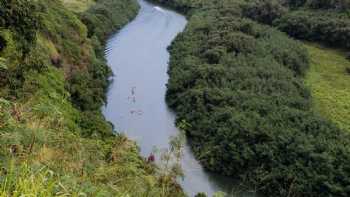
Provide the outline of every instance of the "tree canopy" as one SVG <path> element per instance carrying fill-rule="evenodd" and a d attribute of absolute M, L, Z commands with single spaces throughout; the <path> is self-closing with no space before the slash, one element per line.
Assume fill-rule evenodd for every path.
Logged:
<path fill-rule="evenodd" d="M 165 2 L 177 8 L 183 8 L 189 17 L 189 23 L 185 31 L 178 37 L 170 48 L 171 58 L 169 72 L 170 77 L 167 94 L 167 102 L 177 113 L 179 121 L 184 119 L 192 125 L 187 130 L 194 151 L 197 157 L 207 169 L 244 180 L 248 185 L 253 185 L 258 191 L 271 196 L 349 196 L 350 174 L 350 141 L 349 134 L 339 129 L 332 123 L 322 118 L 311 110 L 311 99 L 309 90 L 304 86 L 303 77 L 309 65 L 309 56 L 302 44 L 273 28 L 258 23 L 252 20 L 264 20 L 259 22 L 273 24 L 288 11 L 280 2 L 270 2 L 266 5 L 257 3 L 253 8 L 258 11 L 247 12 L 247 2 L 239 1 L 188 1 L 174 0 Z"/>

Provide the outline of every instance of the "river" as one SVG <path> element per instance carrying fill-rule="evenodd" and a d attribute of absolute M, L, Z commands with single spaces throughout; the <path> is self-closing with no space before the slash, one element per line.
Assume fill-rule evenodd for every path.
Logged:
<path fill-rule="evenodd" d="M 167 106 L 165 101 L 166 85 L 168 78 L 167 71 L 168 67 L 169 55 L 167 48 L 175 37 L 179 33 L 185 28 L 187 22 L 185 17 L 173 11 L 154 5 L 143 0 L 138 0 L 141 8 L 136 18 L 115 35 L 111 36 L 107 44 L 106 55 L 107 60 L 115 75 L 109 90 L 107 103 L 103 111 L 106 119 L 114 124 L 117 131 L 125 133 L 130 138 L 137 142 L 141 150 L 141 154 L 146 157 L 152 152 L 154 146 L 161 148 L 168 148 L 169 137 L 178 134 L 178 129 L 174 126 L 175 116 Z M 189 196 L 193 196 L 199 192 L 205 192 L 210 196 L 217 191 L 223 191 L 229 193 L 234 184 L 232 180 L 225 177 L 206 172 L 195 158 L 191 151 L 190 147 L 186 145 L 184 151 L 184 155 L 182 161 L 182 166 L 185 176 L 180 182 L 184 190 Z"/>

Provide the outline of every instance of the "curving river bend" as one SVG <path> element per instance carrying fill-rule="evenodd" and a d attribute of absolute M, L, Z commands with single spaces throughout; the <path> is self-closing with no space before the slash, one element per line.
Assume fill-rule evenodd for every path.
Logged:
<path fill-rule="evenodd" d="M 168 80 L 167 69 L 168 67 L 169 55 L 167 48 L 175 37 L 179 33 L 185 28 L 187 22 L 185 17 L 173 11 L 162 8 L 142 0 L 138 0 L 141 8 L 137 17 L 119 32 L 111 37 L 107 43 L 106 58 L 115 75 L 114 80 L 109 89 L 107 103 L 103 111 L 106 119 L 113 123 L 117 131 L 122 131 L 131 139 L 136 140 L 141 149 L 141 154 L 147 157 L 152 151 L 154 146 L 161 148 L 167 148 L 170 136 L 176 135 L 178 131 L 174 124 L 175 120 L 175 116 L 168 108 L 165 102 L 166 84 Z M 185 146 L 184 155 L 182 162 L 182 167 L 184 171 L 185 177 L 181 182 L 183 189 L 189 196 L 193 196 L 199 192 L 205 192 L 210 196 L 217 191 L 223 191 L 229 193 L 234 184 L 231 180 L 224 177 L 206 172 L 194 157 L 189 146 Z"/>

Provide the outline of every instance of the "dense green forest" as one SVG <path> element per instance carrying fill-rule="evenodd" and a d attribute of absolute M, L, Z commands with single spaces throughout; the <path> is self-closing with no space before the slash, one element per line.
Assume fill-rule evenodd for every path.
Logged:
<path fill-rule="evenodd" d="M 103 52 L 104 42 L 107 36 L 120 28 L 135 16 L 139 8 L 136 0 L 101 0 L 91 1 L 71 0 L 0 0 L 0 192 L 0 196 L 153 196 L 184 196 L 181 190 L 174 182 L 174 175 L 147 162 L 140 156 L 137 145 L 122 135 L 115 135 L 111 126 L 101 114 L 100 109 L 105 99 L 105 92 L 109 82 L 108 77 L 112 74 L 105 61 Z"/>
<path fill-rule="evenodd" d="M 350 174 L 350 140 L 349 132 L 340 129 L 332 122 L 322 117 L 312 109 L 312 96 L 303 81 L 310 64 L 310 58 L 307 48 L 300 42 L 288 37 L 283 31 L 296 38 L 319 42 L 347 49 L 350 35 L 349 20 L 349 1 L 329 1 L 307 0 L 294 1 L 264 0 L 157 0 L 156 2 L 172 7 L 186 14 L 190 21 L 185 31 L 179 35 L 169 50 L 171 54 L 169 73 L 170 77 L 167 94 L 167 102 L 176 112 L 179 120 L 185 120 L 192 125 L 186 130 L 196 156 L 207 169 L 237 178 L 261 193 L 271 196 L 350 196 Z"/>
<path fill-rule="evenodd" d="M 277 0 L 249 0 L 243 7 L 244 16 L 249 17 L 260 22 L 269 24 L 275 26 L 282 31 L 287 32 L 290 36 L 305 40 L 318 41 L 337 47 L 350 48 L 350 43 L 349 39 L 350 33 L 350 1 L 346 0 L 323 1 L 317 0 L 304 0 L 300 1 L 290 0 L 283 1 Z"/>

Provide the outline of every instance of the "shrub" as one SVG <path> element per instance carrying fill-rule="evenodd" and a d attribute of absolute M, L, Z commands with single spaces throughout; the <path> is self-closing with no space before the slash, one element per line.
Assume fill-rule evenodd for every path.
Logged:
<path fill-rule="evenodd" d="M 342 10 L 342 11 L 347 9 L 350 8 L 350 1 L 346 0 L 329 0 L 325 1 L 317 0 L 309 0 L 307 3 L 307 4 L 310 8 L 317 9 L 329 9 Z"/>
<path fill-rule="evenodd" d="M 38 7 L 36 3 L 32 1 L 22 0 L 0 0 L 0 26 L 6 28 L 12 29 L 17 32 L 18 39 L 23 41 L 18 43 L 20 43 L 22 48 L 25 53 L 29 51 L 30 46 L 35 42 L 36 36 L 36 32 L 39 27 L 40 23 L 39 16 L 38 18 L 39 12 Z"/>
<path fill-rule="evenodd" d="M 7 43 L 5 39 L 5 37 L 4 39 L 1 35 L 0 37 L 0 52 L 5 48 Z"/>
<path fill-rule="evenodd" d="M 346 59 L 350 61 L 350 54 L 349 52 L 346 56 Z"/>
<path fill-rule="evenodd" d="M 281 1 L 277 0 L 257 0 L 246 4 L 246 5 L 244 9 L 244 15 L 257 21 L 268 24 L 272 24 L 273 21 L 281 17 L 287 11 L 285 7 L 281 5 Z"/>
<path fill-rule="evenodd" d="M 83 134 L 82 132 L 81 134 L 83 137 L 96 138 L 104 139 L 105 138 L 114 136 L 113 132 L 111 124 L 110 124 L 106 121 L 100 111 L 86 111 L 81 114 L 81 117 L 79 121 L 79 124 L 82 129 Z"/>
<path fill-rule="evenodd" d="M 206 197 L 208 196 L 204 193 L 199 193 L 194 196 L 196 197 Z"/>
<path fill-rule="evenodd" d="M 350 2 L 347 0 L 288 0 L 284 1 L 287 5 L 293 7 L 293 8 L 300 7 L 306 7 L 314 9 L 331 9 L 343 11 L 349 8 L 350 6 Z"/>
<path fill-rule="evenodd" d="M 350 74 L 350 67 L 347 67 L 346 70 L 347 73 Z"/>
<path fill-rule="evenodd" d="M 350 21 L 344 17 L 338 17 L 336 14 L 330 13 L 306 11 L 294 11 L 285 15 L 273 23 L 282 31 L 286 32 L 290 35 L 297 38 L 309 40 L 314 41 L 319 41 L 324 42 L 330 45 L 339 47 L 350 48 L 350 40 L 348 39 L 350 36 Z"/>
<path fill-rule="evenodd" d="M 305 5 L 308 0 L 285 0 L 285 4 L 286 4 L 291 7 L 301 7 Z"/>

